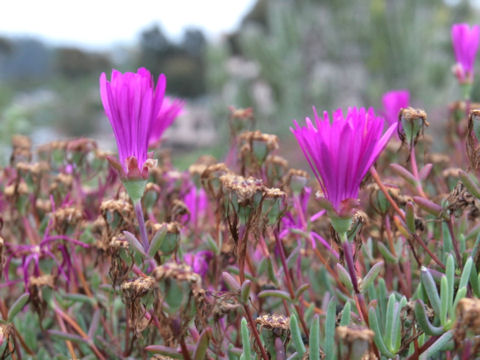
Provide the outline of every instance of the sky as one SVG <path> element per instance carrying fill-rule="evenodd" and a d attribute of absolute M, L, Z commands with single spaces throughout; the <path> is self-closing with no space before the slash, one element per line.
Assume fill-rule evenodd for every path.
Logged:
<path fill-rule="evenodd" d="M 154 23 L 159 23 L 166 33 L 175 39 L 181 36 L 184 28 L 191 26 L 199 27 L 206 32 L 207 36 L 214 38 L 232 30 L 238 26 L 242 16 L 248 12 L 254 4 L 254 0 L 119 0 L 76 0 L 3 0 L 0 12 L 0 35 L 32 35 L 56 45 L 73 45 L 99 49 L 106 48 L 114 44 L 126 44 L 133 43 L 137 38 L 140 30 Z"/>

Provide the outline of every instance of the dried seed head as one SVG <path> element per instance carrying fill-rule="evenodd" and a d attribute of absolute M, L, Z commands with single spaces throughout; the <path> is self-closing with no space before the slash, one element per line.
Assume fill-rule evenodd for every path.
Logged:
<path fill-rule="evenodd" d="M 66 146 L 67 150 L 76 152 L 87 153 L 89 152 L 97 149 L 97 143 L 93 139 L 83 138 L 77 138 L 79 139 L 74 139 L 67 142 Z"/>
<path fill-rule="evenodd" d="M 14 198 L 22 195 L 26 195 L 30 192 L 29 191 L 27 184 L 22 180 L 19 181 L 21 182 L 14 184 L 12 184 L 4 188 L 4 195 L 8 198 Z"/>
<path fill-rule="evenodd" d="M 66 207 L 64 208 L 59 208 L 54 212 L 50 214 L 53 220 L 53 225 L 58 232 L 62 234 L 66 232 L 69 228 L 73 228 L 80 223 L 83 217 L 82 211 L 76 207 Z"/>
<path fill-rule="evenodd" d="M 401 109 L 399 115 L 399 119 L 402 125 L 398 127 L 399 135 L 400 139 L 410 147 L 414 145 L 417 141 L 419 137 L 423 134 L 424 127 L 428 127 L 429 125 L 427 121 L 427 115 L 425 111 L 420 109 L 415 109 L 411 107 Z"/>
<path fill-rule="evenodd" d="M 202 155 L 204 156 L 200 156 L 194 164 L 190 165 L 189 169 L 188 169 L 190 174 L 194 177 L 201 177 L 203 173 L 207 168 L 208 167 L 217 163 L 216 159 L 212 156 L 208 155 Z"/>
<path fill-rule="evenodd" d="M 174 262 L 169 262 L 162 265 L 156 267 L 153 271 L 153 275 L 157 281 L 168 279 L 172 279 L 183 282 L 187 282 L 193 285 L 201 285 L 201 277 L 193 271 L 189 265 L 185 264 L 178 264 Z"/>
<path fill-rule="evenodd" d="M 290 334 L 290 318 L 280 314 L 266 314 L 259 316 L 256 320 L 256 324 L 260 326 L 261 329 L 266 329 L 272 332 L 275 337 L 289 338 Z"/>
<path fill-rule="evenodd" d="M 18 162 L 16 165 L 16 169 L 20 172 L 25 174 L 29 174 L 33 176 L 37 176 L 48 171 L 50 167 L 48 163 L 43 161 L 39 162 L 33 164 L 24 162 Z"/>
<path fill-rule="evenodd" d="M 464 210 L 467 210 L 469 214 L 469 218 L 473 220 L 480 215 L 480 201 L 469 192 L 466 188 L 461 181 L 458 181 L 456 186 L 450 193 L 447 198 L 448 206 L 447 208 L 449 211 L 457 216 L 461 216 Z"/>
<path fill-rule="evenodd" d="M 350 356 L 354 355 L 356 359 L 357 358 L 363 357 L 365 353 L 369 350 L 374 336 L 374 332 L 368 328 L 359 326 L 340 326 L 336 328 L 335 333 L 336 341 L 342 344 L 347 350 L 342 351 L 343 358 L 348 359 L 353 358 Z"/>
<path fill-rule="evenodd" d="M 201 183 L 207 194 L 210 198 L 216 200 L 220 197 L 221 193 L 221 186 L 219 178 L 223 175 L 230 173 L 230 171 L 224 163 L 218 163 L 216 164 L 207 166 L 207 168 L 203 172 L 201 176 Z"/>
<path fill-rule="evenodd" d="M 480 299 L 472 298 L 464 298 L 459 301 L 456 309 L 457 319 L 454 328 L 454 338 L 457 349 L 462 349 L 467 339 L 473 340 L 474 344 L 472 353 L 476 353 L 480 345 L 480 341 L 479 337 L 480 333 Z"/>
<path fill-rule="evenodd" d="M 117 216 L 121 223 L 116 225 L 120 227 L 131 224 L 134 218 L 134 212 L 133 207 L 131 203 L 128 199 L 123 199 L 121 195 L 120 198 L 116 200 L 111 199 L 109 200 L 104 200 L 101 204 L 100 211 L 106 222 L 110 226 L 111 220 L 115 220 Z"/>
<path fill-rule="evenodd" d="M 3 272 L 3 267 L 5 263 L 5 254 L 4 247 L 5 247 L 4 243 L 4 239 L 0 236 L 0 279 Z"/>
<path fill-rule="evenodd" d="M 459 168 L 455 168 L 451 167 L 446 169 L 442 172 L 442 176 L 445 178 L 449 178 L 450 177 L 454 178 L 458 178 L 461 170 L 463 170 Z"/>
<path fill-rule="evenodd" d="M 473 170 L 478 170 L 480 166 L 480 109 L 474 109 L 470 111 L 468 119 L 468 125 L 466 146 L 466 150 L 468 158 L 469 158 L 470 166 Z"/>
<path fill-rule="evenodd" d="M 451 161 L 450 157 L 444 154 L 438 153 L 427 153 L 425 156 L 425 162 L 427 163 L 431 163 L 441 168 L 445 168 L 449 165 Z"/>
<path fill-rule="evenodd" d="M 50 187 L 50 191 L 52 192 L 59 189 L 65 189 L 65 191 L 69 191 L 71 189 L 73 182 L 73 176 L 69 174 L 61 173 L 59 173 L 54 179 L 54 180 Z"/>
<path fill-rule="evenodd" d="M 170 218 L 175 220 L 179 217 L 185 216 L 186 215 L 190 213 L 188 208 L 186 204 L 182 201 L 178 199 L 174 199 L 172 203 L 170 214 Z"/>
<path fill-rule="evenodd" d="M 302 170 L 294 169 L 289 169 L 287 173 L 283 179 L 283 183 L 287 188 L 291 189 L 294 193 L 298 193 L 304 189 L 308 182 L 309 176 L 307 172 Z"/>
<path fill-rule="evenodd" d="M 237 175 L 231 174 L 225 174 L 220 177 L 220 180 L 224 194 L 231 196 L 235 196 L 237 201 L 239 205 L 248 205 L 254 200 L 254 196 L 262 193 L 264 188 L 263 189 L 263 184 L 261 179 L 256 179 L 252 177 L 246 178 Z"/>
<path fill-rule="evenodd" d="M 132 299 L 143 296 L 153 289 L 155 283 L 155 279 L 152 277 L 146 276 L 148 277 L 141 277 L 131 281 L 126 281 L 121 284 L 121 289 L 124 295 Z"/>
<path fill-rule="evenodd" d="M 128 313 L 131 323 L 136 332 L 137 336 L 141 336 L 141 332 L 147 328 L 150 322 L 145 317 L 145 312 L 140 300 L 154 289 L 155 280 L 151 277 L 141 277 L 131 281 L 124 281 L 121 286 L 122 298 L 129 310 Z"/>
<path fill-rule="evenodd" d="M 31 149 L 32 145 L 31 139 L 26 136 L 20 135 L 12 135 L 12 145 L 13 151 L 10 159 L 10 163 L 12 164 L 17 161 L 30 161 L 32 157 Z"/>
<path fill-rule="evenodd" d="M 230 113 L 229 121 L 231 136 L 234 137 L 238 133 L 246 129 L 252 128 L 254 124 L 255 118 L 254 120 L 253 110 L 252 108 L 238 109 L 233 106 L 229 107 Z"/>

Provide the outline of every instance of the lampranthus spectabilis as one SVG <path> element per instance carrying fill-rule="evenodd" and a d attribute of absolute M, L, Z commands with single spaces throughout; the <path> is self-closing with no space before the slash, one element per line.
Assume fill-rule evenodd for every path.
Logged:
<path fill-rule="evenodd" d="M 112 69 L 111 80 L 107 80 L 105 73 L 101 74 L 99 81 L 101 98 L 105 113 L 109 119 L 113 130 L 117 145 L 119 162 L 111 161 L 112 165 L 118 170 L 123 179 L 138 180 L 147 178 L 150 163 L 148 159 L 148 148 L 151 128 L 160 113 L 166 86 L 166 77 L 161 73 L 156 86 L 150 72 L 144 68 L 139 68 L 136 73 L 129 72 L 123 73 Z"/>
<path fill-rule="evenodd" d="M 391 125 L 398 122 L 399 118 L 399 113 L 402 108 L 408 108 L 410 99 L 410 94 L 408 90 L 392 90 L 383 94 L 382 101 L 384 114 L 388 124 Z"/>
<path fill-rule="evenodd" d="M 467 24 L 463 23 L 461 24 L 454 24 L 451 29 L 452 42 L 456 60 L 456 64 L 454 68 L 454 72 L 458 79 L 460 84 L 464 84 L 466 83 L 470 84 L 473 82 L 475 57 L 477 52 L 480 38 L 480 28 L 477 24 L 471 27 Z"/>
<path fill-rule="evenodd" d="M 153 146 L 159 143 L 162 136 L 165 131 L 174 121 L 180 114 L 183 111 L 184 101 L 179 99 L 174 98 L 166 97 L 163 102 L 162 106 L 158 115 L 154 121 L 152 122 L 149 134 L 149 146 Z"/>
<path fill-rule="evenodd" d="M 349 108 L 345 117 L 340 108 L 332 114 L 331 120 L 328 113 L 324 112 L 323 117 L 319 117 L 315 108 L 313 108 L 315 119 L 314 123 L 306 117 L 306 126 L 300 126 L 295 119 L 295 127 L 291 129 L 297 140 L 313 172 L 319 183 L 325 199 L 337 215 L 341 217 L 348 217 L 353 203 L 357 201 L 361 182 L 386 145 L 396 128 L 396 124 L 391 125 L 383 135 L 384 121 L 382 117 L 376 116 L 373 109 L 355 108 Z"/>

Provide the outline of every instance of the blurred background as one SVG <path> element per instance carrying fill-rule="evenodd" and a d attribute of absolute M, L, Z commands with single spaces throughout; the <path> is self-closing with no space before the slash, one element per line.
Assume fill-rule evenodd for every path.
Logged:
<path fill-rule="evenodd" d="M 239 108 L 253 107 L 258 129 L 279 135 L 288 144 L 295 141 L 288 130 L 292 120 L 311 115 L 311 106 L 327 110 L 351 106 L 373 106 L 380 111 L 382 93 L 392 89 L 405 88 L 410 90 L 413 105 L 425 108 L 431 124 L 446 124 L 447 102 L 459 99 L 460 92 L 450 69 L 454 62 L 450 35 L 451 24 L 458 22 L 479 23 L 480 1 L 466 0 L 197 0 L 164 1 L 140 0 L 135 2 L 103 0 L 66 1 L 55 0 L 3 2 L 0 17 L 0 157 L 5 162 L 12 133 L 30 134 L 35 144 L 81 136 L 93 137 L 106 149 L 114 149 L 114 139 L 100 103 L 98 79 L 101 72 L 110 73 L 112 68 L 132 72 L 142 65 L 156 74 L 167 74 L 167 94 L 187 100 L 186 110 L 167 133 L 164 142 L 179 154 L 177 161 L 188 163 L 201 154 L 211 153 L 221 158 L 227 149 L 229 105 Z M 473 100 L 480 100 L 480 86 L 475 86 Z"/>

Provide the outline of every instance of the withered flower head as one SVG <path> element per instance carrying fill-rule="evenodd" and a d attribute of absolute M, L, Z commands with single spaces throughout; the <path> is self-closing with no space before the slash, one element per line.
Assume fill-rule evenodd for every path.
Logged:
<path fill-rule="evenodd" d="M 20 160 L 21 161 L 30 161 L 32 157 L 31 149 L 32 145 L 31 139 L 26 136 L 20 135 L 12 135 L 12 145 L 13 151 L 10 160 L 11 165 L 16 161 Z"/>
<path fill-rule="evenodd" d="M 475 170 L 478 170 L 480 166 L 480 109 L 474 109 L 470 111 L 468 119 L 468 125 L 466 146 L 466 150 L 468 158 L 470 163 L 470 167 Z"/>
<path fill-rule="evenodd" d="M 67 142 L 66 146 L 67 150 L 71 151 L 78 152 L 86 153 L 94 150 L 97 149 L 97 144 L 95 140 L 86 138 L 77 138 L 79 139 L 74 139 Z"/>
<path fill-rule="evenodd" d="M 418 138 L 423 134 L 424 128 L 429 126 L 429 123 L 427 121 L 427 113 L 423 110 L 409 107 L 401 110 L 399 116 L 401 123 L 401 128 L 399 125 L 398 130 L 400 139 L 410 147 L 417 143 Z"/>
<path fill-rule="evenodd" d="M 196 162 L 189 167 L 189 172 L 192 176 L 196 176 L 200 177 L 205 170 L 211 165 L 213 165 L 217 163 L 216 159 L 212 156 L 208 155 L 203 155 L 198 158 Z"/>
<path fill-rule="evenodd" d="M 51 211 L 51 202 L 49 199 L 45 199 L 37 198 L 35 202 L 36 209 L 44 213 L 52 212 Z"/>
<path fill-rule="evenodd" d="M 193 272 L 192 268 L 188 265 L 183 263 L 179 264 L 174 262 L 169 262 L 162 265 L 158 266 L 153 270 L 153 274 L 154 278 L 158 281 L 166 279 L 174 279 L 178 281 L 201 285 L 201 277 L 197 273 Z"/>
<path fill-rule="evenodd" d="M 57 208 L 55 212 L 50 213 L 53 220 L 53 225 L 59 233 L 65 233 L 69 228 L 73 228 L 82 220 L 83 216 L 81 209 L 72 206 L 72 207 Z"/>
<path fill-rule="evenodd" d="M 261 195 L 263 188 L 262 180 L 251 177 L 247 178 L 233 174 L 225 174 L 220 177 L 220 181 L 225 194 L 236 197 L 237 202 L 241 205 L 245 205 L 254 199 L 254 195 Z"/>
<path fill-rule="evenodd" d="M 230 171 L 224 163 L 216 163 L 218 164 L 209 165 L 203 172 L 201 176 L 201 181 L 202 185 L 209 197 L 215 199 L 220 196 L 221 190 L 220 182 L 219 178 L 223 175 L 230 173 Z"/>
<path fill-rule="evenodd" d="M 277 337 L 285 337 L 289 338 L 290 334 L 290 318 L 280 314 L 265 314 L 256 318 L 256 324 L 260 326 L 261 329 L 266 329 L 272 332 L 273 335 Z"/>
<path fill-rule="evenodd" d="M 229 122 L 231 134 L 233 137 L 237 133 L 246 129 L 252 128 L 254 124 L 255 119 L 253 113 L 253 108 L 246 108 L 244 109 L 240 108 L 238 109 L 232 106 L 229 107 L 230 113 Z"/>
<path fill-rule="evenodd" d="M 342 344 L 345 349 L 342 353 L 344 359 L 361 359 L 367 351 L 371 345 L 374 336 L 374 332 L 367 327 L 353 326 L 340 326 L 336 328 L 335 335 L 336 341 Z"/>
<path fill-rule="evenodd" d="M 140 277 L 134 280 L 130 281 L 126 281 L 121 284 L 121 289 L 125 296 L 132 298 L 142 297 L 150 291 L 151 291 L 155 283 L 154 277 Z"/>
<path fill-rule="evenodd" d="M 462 349 L 466 342 L 466 340 L 473 340 L 473 349 L 472 353 L 476 354 L 480 347 L 480 299 L 470 298 L 464 298 L 459 301 L 456 309 L 457 319 L 454 328 L 454 338 L 457 349 Z"/>
<path fill-rule="evenodd" d="M 29 192 L 27 184 L 22 180 L 18 183 L 12 184 L 4 188 L 4 195 L 8 198 L 12 198 L 17 197 L 23 195 L 27 195 Z"/>
<path fill-rule="evenodd" d="M 49 165 L 47 162 L 41 161 L 42 162 L 32 163 L 34 164 L 23 162 L 19 162 L 16 164 L 16 168 L 19 172 L 35 176 L 39 175 L 49 170 Z"/>
<path fill-rule="evenodd" d="M 456 186 L 450 193 L 447 198 L 448 206 L 449 211 L 457 216 L 460 216 L 464 210 L 468 211 L 470 219 L 474 219 L 480 215 L 479 211 L 480 207 L 480 201 L 470 193 L 461 181 L 458 181 Z"/>

